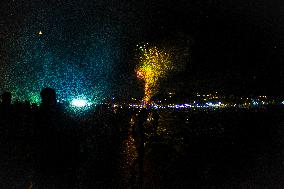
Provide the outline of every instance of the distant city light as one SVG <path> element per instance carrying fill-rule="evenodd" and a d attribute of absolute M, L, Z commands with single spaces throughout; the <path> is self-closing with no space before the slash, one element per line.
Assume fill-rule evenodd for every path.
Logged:
<path fill-rule="evenodd" d="M 71 101 L 71 105 L 77 107 L 84 107 L 88 105 L 87 100 L 81 99 L 74 99 Z"/>

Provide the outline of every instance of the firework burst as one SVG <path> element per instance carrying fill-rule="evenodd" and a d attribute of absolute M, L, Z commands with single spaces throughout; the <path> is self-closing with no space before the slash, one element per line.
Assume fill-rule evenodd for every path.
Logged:
<path fill-rule="evenodd" d="M 149 104 L 151 100 L 151 97 L 157 93 L 158 86 L 159 80 L 167 75 L 169 71 L 173 69 L 172 61 L 171 60 L 170 53 L 165 50 L 159 48 L 154 46 L 152 47 L 148 45 L 150 44 L 146 44 L 138 46 L 139 54 L 139 59 L 138 64 L 135 70 L 136 72 L 137 78 L 143 80 L 144 84 L 144 94 L 143 101 L 145 104 Z"/>

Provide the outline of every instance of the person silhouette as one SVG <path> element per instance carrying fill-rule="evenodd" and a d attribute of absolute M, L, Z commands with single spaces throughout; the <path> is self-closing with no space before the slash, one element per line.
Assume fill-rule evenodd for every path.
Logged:
<path fill-rule="evenodd" d="M 14 132 L 13 123 L 13 115 L 12 106 L 11 102 L 12 96 L 10 92 L 3 92 L 1 96 L 0 111 L 0 126 L 1 140 L 2 138 L 4 143 L 8 142 L 14 134 L 15 130 Z"/>
<path fill-rule="evenodd" d="M 36 117 L 36 123 L 35 128 L 37 131 L 37 140 L 38 146 L 36 147 L 37 151 L 37 168 L 36 173 L 39 178 L 39 185 L 46 185 L 50 188 L 59 188 L 68 186 L 68 188 L 75 187 L 76 183 L 76 173 L 75 163 L 77 150 L 77 141 L 74 135 L 75 132 L 70 129 L 73 126 L 69 118 L 61 108 L 58 104 L 56 100 L 56 93 L 54 89 L 50 88 L 44 88 L 40 94 L 42 100 L 38 111 Z"/>
<path fill-rule="evenodd" d="M 46 109 L 46 110 L 55 108 L 56 106 L 56 93 L 54 89 L 50 88 L 44 88 L 40 93 L 41 98 L 42 100 L 40 106 L 41 109 Z"/>
<path fill-rule="evenodd" d="M 137 120 L 132 133 L 133 137 L 134 138 L 138 156 L 137 160 L 135 164 L 138 164 L 138 172 L 139 180 L 138 180 L 140 187 L 143 183 L 144 169 L 144 164 L 145 146 L 144 147 L 145 139 L 145 124 L 147 121 L 148 115 L 149 113 L 147 109 L 146 108 L 142 108 L 144 109 L 141 109 L 137 116 Z"/>

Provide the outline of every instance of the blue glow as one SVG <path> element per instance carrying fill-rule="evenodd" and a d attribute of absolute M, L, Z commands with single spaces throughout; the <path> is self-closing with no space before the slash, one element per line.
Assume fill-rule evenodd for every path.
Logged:
<path fill-rule="evenodd" d="M 121 87 L 116 84 L 117 80 L 115 78 L 121 70 L 113 68 L 121 63 L 123 57 L 121 51 L 122 44 L 117 36 L 119 32 L 116 28 L 116 24 L 111 24 L 100 18 L 100 24 L 96 25 L 91 24 L 84 28 L 80 28 L 80 32 L 72 31 L 68 22 L 58 15 L 50 14 L 33 14 L 29 20 L 23 22 L 15 38 L 11 38 L 7 43 L 7 62 L 0 69 L 0 91 L 8 90 L 12 92 L 13 97 L 21 101 L 26 100 L 33 102 L 39 103 L 40 99 L 39 94 L 42 89 L 46 87 L 54 88 L 58 99 L 69 102 L 76 98 L 83 92 L 87 99 L 97 104 L 102 102 L 104 98 L 108 98 L 112 95 L 117 95 L 113 91 L 115 87 Z M 47 18 L 42 19 L 38 19 L 37 15 L 46 15 Z M 49 13 L 47 8 L 42 11 Z M 84 35 L 87 31 L 89 35 Z"/>

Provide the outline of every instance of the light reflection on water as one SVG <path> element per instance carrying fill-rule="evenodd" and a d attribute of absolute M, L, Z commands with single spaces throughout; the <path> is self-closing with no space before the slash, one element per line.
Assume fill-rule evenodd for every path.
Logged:
<path fill-rule="evenodd" d="M 121 179 L 123 180 L 121 184 L 125 187 L 131 187 L 131 184 L 135 184 L 132 179 L 134 178 L 134 180 L 138 178 L 138 167 L 137 163 L 138 159 L 138 154 L 135 140 L 132 135 L 132 133 L 136 123 L 137 114 L 134 114 L 131 118 L 128 127 L 128 135 L 123 141 L 121 145 L 121 158 L 119 167 L 120 175 Z M 176 118 L 164 113 L 159 115 L 161 116 L 158 122 L 158 126 L 156 136 L 151 128 L 153 119 L 152 114 L 151 112 L 148 116 L 147 120 L 144 124 L 145 130 L 145 142 L 144 144 L 146 157 L 151 147 L 151 143 L 153 142 L 153 136 L 162 140 L 159 142 L 164 142 L 170 138 L 172 134 L 170 127 L 174 125 Z M 147 163 L 149 161 L 145 160 L 144 169 L 151 169 Z M 147 157 L 144 158 L 147 159 Z"/>
<path fill-rule="evenodd" d="M 119 166 L 119 172 L 121 180 L 121 184 L 120 182 L 121 188 L 122 188 L 126 187 L 130 185 L 130 180 L 132 175 L 131 170 L 133 169 L 134 163 L 138 156 L 134 138 L 133 138 L 131 133 L 135 123 L 135 116 L 136 115 L 132 116 L 128 125 L 128 133 L 126 138 L 122 141 L 121 146 L 121 154 Z"/>
<path fill-rule="evenodd" d="M 182 174 L 178 169 L 182 169 L 187 171 L 196 177 L 200 177 L 202 182 L 208 182 L 207 178 L 224 180 L 221 179 L 230 172 L 232 177 L 238 177 L 229 171 L 228 164 L 241 173 L 251 174 L 249 168 L 242 170 L 238 165 L 239 161 L 244 161 L 251 162 L 251 166 L 259 162 L 261 166 L 251 167 L 251 169 L 259 170 L 262 165 L 266 165 L 274 163 L 265 157 L 274 157 L 265 153 L 271 149 L 283 152 L 284 140 L 283 141 L 284 129 L 283 112 L 278 114 L 275 112 L 224 112 L 165 111 L 159 111 L 160 117 L 158 124 L 157 134 L 154 138 L 151 129 L 151 113 L 145 124 L 146 129 L 145 152 L 145 161 L 144 165 L 145 175 L 145 189 L 154 182 L 158 183 L 156 188 L 160 188 L 161 182 L 167 182 L 169 177 L 177 180 L 171 183 L 179 182 L 179 178 Z M 113 125 L 123 127 L 115 122 L 110 122 L 110 124 L 102 124 L 98 127 L 95 126 L 102 120 L 97 118 L 81 119 L 88 125 L 94 126 L 81 133 L 81 141 L 85 146 L 83 147 L 87 154 L 88 162 L 84 162 L 87 168 L 80 166 L 83 171 L 81 176 L 90 177 L 90 181 L 96 178 L 86 171 L 91 170 L 98 172 L 96 163 L 101 165 L 103 170 L 114 159 L 118 158 L 118 162 L 115 169 L 111 166 L 110 171 L 116 171 L 119 179 L 115 180 L 120 186 L 115 188 L 131 188 L 131 178 L 133 174 L 137 174 L 137 162 L 138 154 L 134 138 L 132 136 L 132 132 L 136 119 L 136 113 L 131 118 L 127 117 L 127 134 L 122 137 L 122 132 L 117 132 L 113 131 Z M 120 150 L 107 160 L 103 158 L 108 156 L 105 149 L 111 146 Z M 109 142 L 112 138 L 119 134 L 122 139 L 118 142 Z M 105 116 L 108 114 L 103 114 L 105 118 L 104 122 L 108 123 L 110 119 Z M 167 176 L 160 180 L 161 173 Z M 284 158 L 279 152 L 279 160 Z M 104 160 L 95 160 L 100 156 Z M 1 160 L 5 163 L 4 155 Z M 260 157 L 260 159 L 252 159 L 255 157 Z M 177 174 L 177 176 L 173 176 L 172 172 Z M 106 161 L 105 166 L 101 163 Z M 182 182 L 187 183 L 185 178 Z M 177 159 L 184 156 L 184 159 Z M 86 182 L 83 178 L 81 182 Z M 101 118 L 100 113 L 97 117 Z M 257 149 L 252 152 L 251 149 Z M 180 167 L 176 166 L 180 163 Z M 166 153 L 167 157 L 163 156 Z"/>
<path fill-rule="evenodd" d="M 168 148 L 169 147 L 173 156 L 177 157 L 183 154 L 188 147 L 188 141 L 192 137 L 213 137 L 220 138 L 224 137 L 225 131 L 225 126 L 223 120 L 219 118 L 219 113 L 208 114 L 208 112 L 200 112 L 178 111 L 159 111 L 160 117 L 158 123 L 157 134 L 153 138 L 154 135 L 151 130 L 151 123 L 152 119 L 150 113 L 145 126 L 146 130 L 145 149 L 145 159 L 144 170 L 152 172 L 154 172 L 153 163 L 150 156 L 156 153 L 151 149 L 154 144 L 156 150 L 158 145 L 159 146 Z M 138 156 L 137 150 L 134 139 L 131 134 L 133 128 L 135 124 L 135 114 L 131 119 L 128 126 L 128 135 L 126 139 L 122 142 L 121 147 L 120 175 L 123 180 L 125 186 L 129 186 L 130 181 L 133 173 L 133 169 L 137 169 L 136 163 Z M 144 181 L 149 183 L 152 178 L 145 176 L 146 181 Z"/>

